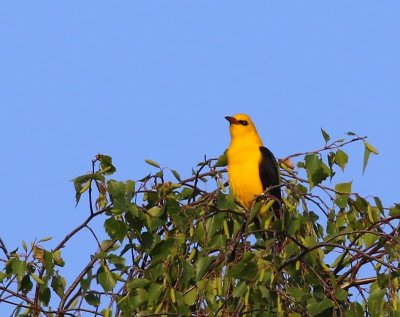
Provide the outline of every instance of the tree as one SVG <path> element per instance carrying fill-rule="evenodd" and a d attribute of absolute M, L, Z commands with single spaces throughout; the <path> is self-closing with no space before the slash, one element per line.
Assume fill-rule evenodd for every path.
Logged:
<path fill-rule="evenodd" d="M 400 205 L 384 208 L 379 197 L 364 197 L 352 191 L 352 182 L 334 184 L 337 170 L 344 170 L 348 162 L 347 146 L 352 143 L 364 144 L 364 170 L 370 154 L 378 152 L 364 138 L 349 132 L 346 138 L 331 142 L 328 134 L 322 130 L 325 143 L 320 149 L 292 155 L 281 161 L 283 200 L 282 217 L 278 220 L 270 209 L 273 202 L 265 195 L 260 196 L 248 215 L 236 204 L 227 186 L 224 159 L 205 159 L 198 164 L 191 177 L 182 179 L 176 170 L 161 167 L 155 162 L 146 160 L 156 171 L 139 180 L 118 181 L 111 178 L 116 169 L 108 155 L 97 155 L 92 164 L 92 171 L 74 179 L 77 204 L 83 195 L 88 198 L 88 217 L 55 246 L 45 248 L 47 241 L 41 240 L 22 245 L 22 250 L 9 251 L 1 239 L 2 263 L 0 274 L 0 303 L 15 306 L 14 316 L 292 316 L 399 316 L 399 231 Z M 87 264 L 73 280 L 67 282 L 58 269 L 69 264 L 62 256 L 62 251 L 80 230 L 84 230 L 95 218 L 104 220 L 104 228 L 109 238 L 99 242 L 100 233 L 92 231 L 94 253 Z M 291 159 L 297 159 L 297 167 L 294 171 L 284 163 Z M 256 227 L 253 220 L 261 214 L 261 230 Z"/>

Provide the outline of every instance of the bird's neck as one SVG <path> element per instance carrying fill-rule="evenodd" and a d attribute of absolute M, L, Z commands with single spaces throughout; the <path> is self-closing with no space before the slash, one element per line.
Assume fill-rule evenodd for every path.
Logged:
<path fill-rule="evenodd" d="M 238 135 L 236 136 L 231 138 L 231 140 L 230 147 L 237 148 L 245 148 L 251 146 L 262 146 L 263 144 L 260 138 L 257 133 L 250 133 L 252 134 Z"/>

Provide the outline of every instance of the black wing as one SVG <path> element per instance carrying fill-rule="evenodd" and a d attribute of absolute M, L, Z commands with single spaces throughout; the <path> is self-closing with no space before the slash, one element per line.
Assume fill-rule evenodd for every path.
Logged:
<path fill-rule="evenodd" d="M 263 188 L 265 191 L 267 188 L 279 185 L 280 183 L 279 169 L 278 164 L 272 152 L 268 149 L 266 147 L 260 146 L 260 149 L 262 156 L 259 166 L 259 173 Z M 269 193 L 280 201 L 281 199 L 281 191 L 280 187 L 270 188 Z M 280 203 L 276 202 L 274 205 L 274 209 L 276 210 L 280 208 Z"/>

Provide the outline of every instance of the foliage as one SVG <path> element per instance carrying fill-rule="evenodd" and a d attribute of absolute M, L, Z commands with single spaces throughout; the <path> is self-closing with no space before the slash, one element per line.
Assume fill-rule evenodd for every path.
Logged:
<path fill-rule="evenodd" d="M 349 157 L 345 150 L 350 143 L 363 142 L 365 151 L 363 169 L 367 165 L 369 154 L 378 152 L 364 138 L 351 133 L 344 139 L 331 142 L 328 134 L 322 130 L 325 145 L 318 150 L 294 154 L 280 161 L 284 195 L 280 219 L 270 212 L 271 197 L 264 195 L 257 200 L 250 214 L 246 214 L 228 191 L 223 157 L 218 160 L 206 159 L 198 165 L 189 178 L 182 179 L 177 171 L 165 168 L 150 160 L 145 160 L 156 171 L 137 181 L 120 181 L 110 178 L 116 170 L 109 155 L 97 155 L 90 173 L 78 177 L 74 180 L 77 204 L 87 194 L 89 215 L 83 223 L 71 232 L 56 246 L 46 248 L 48 238 L 32 242 L 10 252 L 0 238 L 0 247 L 3 253 L 0 275 L 0 302 L 14 307 L 14 316 L 73 316 L 82 315 L 105 316 L 352 316 L 399 316 L 399 260 L 398 221 L 400 214 L 400 204 L 385 209 L 378 197 L 364 197 L 352 191 L 352 182 L 334 183 L 337 171 L 346 169 Z M 77 233 L 87 229 L 93 233 L 93 254 L 77 276 L 68 282 L 59 269 L 69 263 L 62 258 L 62 251 Z M 96 219 L 102 219 L 108 239 L 99 241 L 104 232 L 96 232 L 88 226 Z M 288 168 L 291 158 L 298 161 L 296 170 Z M 261 223 L 261 230 L 254 225 L 256 219 Z"/>

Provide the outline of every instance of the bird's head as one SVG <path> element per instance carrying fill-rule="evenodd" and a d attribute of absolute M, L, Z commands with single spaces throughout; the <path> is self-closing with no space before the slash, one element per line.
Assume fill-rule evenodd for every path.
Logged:
<path fill-rule="evenodd" d="M 241 113 L 233 116 L 226 116 L 225 118 L 230 124 L 230 130 L 231 140 L 240 139 L 244 138 L 250 141 L 254 141 L 260 145 L 263 145 L 259 137 L 255 126 L 250 117 L 245 114 Z"/>

